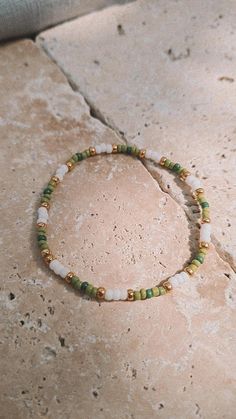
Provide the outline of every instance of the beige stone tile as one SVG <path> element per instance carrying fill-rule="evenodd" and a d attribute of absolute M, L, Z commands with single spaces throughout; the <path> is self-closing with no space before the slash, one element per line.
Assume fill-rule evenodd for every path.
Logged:
<path fill-rule="evenodd" d="M 198 416 L 230 419 L 236 415 L 235 398 L 235 275 L 227 264 L 220 259 L 212 246 L 206 262 L 197 275 L 182 288 L 166 296 L 144 302 L 99 304 L 80 297 L 44 267 L 39 257 L 34 234 L 35 212 L 41 190 L 57 166 L 75 151 L 83 149 L 94 143 L 119 141 L 114 133 L 89 115 L 88 109 L 81 95 L 72 91 L 65 78 L 58 69 L 32 41 L 22 41 L 0 48 L 0 82 L 1 102 L 0 106 L 1 170 L 2 175 L 1 202 L 1 335 L 0 357 L 1 369 L 0 400 L 2 417 L 22 419 L 46 417 L 51 419 L 132 418 L 138 419 L 155 417 L 194 418 Z M 51 212 L 49 239 L 55 254 L 70 265 L 82 278 L 106 285 L 148 286 L 180 269 L 190 255 L 197 238 L 196 228 L 188 220 L 182 208 L 167 194 L 162 192 L 141 163 L 126 156 L 97 157 L 82 162 L 57 189 Z"/>
<path fill-rule="evenodd" d="M 235 156 L 236 152 L 235 121 L 236 96 L 235 91 L 235 47 L 236 37 L 234 28 L 236 16 L 236 6 L 234 1 L 217 2 L 213 0 L 207 2 L 185 1 L 175 1 L 139 1 L 120 7 L 113 7 L 62 25 L 39 34 L 38 41 L 68 75 L 73 83 L 105 120 L 118 131 L 124 133 L 127 141 L 158 150 L 185 165 L 204 180 L 212 208 L 214 232 L 214 241 L 220 254 L 236 269 L 236 222 L 235 218 L 236 186 Z M 183 197 L 168 175 L 163 175 L 155 168 L 148 166 L 150 171 L 162 182 L 164 189 L 169 184 L 169 193 L 183 205 Z"/>

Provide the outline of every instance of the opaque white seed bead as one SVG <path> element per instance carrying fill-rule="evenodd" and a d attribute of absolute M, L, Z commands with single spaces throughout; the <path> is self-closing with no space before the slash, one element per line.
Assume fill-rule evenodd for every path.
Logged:
<path fill-rule="evenodd" d="M 38 210 L 38 216 L 39 218 L 43 218 L 47 220 L 48 218 L 48 212 L 46 208 L 44 207 L 39 207 Z"/>
<path fill-rule="evenodd" d="M 106 152 L 108 153 L 112 153 L 113 148 L 111 144 L 107 144 L 106 147 Z"/>
<path fill-rule="evenodd" d="M 207 223 L 205 223 L 201 225 L 200 232 L 200 241 L 210 242 L 211 234 L 211 224 Z"/>
<path fill-rule="evenodd" d="M 102 143 L 101 145 L 100 143 L 101 153 L 107 152 L 106 151 L 106 144 Z"/>
<path fill-rule="evenodd" d="M 195 190 L 202 187 L 200 180 L 193 175 L 190 175 L 187 177 L 185 182 L 194 190 Z"/>
<path fill-rule="evenodd" d="M 107 289 L 105 293 L 105 300 L 110 301 L 113 299 L 113 290 L 111 289 Z"/>
<path fill-rule="evenodd" d="M 62 270 L 61 268 L 59 275 L 63 278 L 65 278 L 70 271 L 70 269 L 66 267 L 62 266 Z"/>
<path fill-rule="evenodd" d="M 56 172 L 55 176 L 57 176 L 60 181 L 62 181 L 64 177 L 65 176 L 60 173 L 58 173 Z"/>
<path fill-rule="evenodd" d="M 58 260 L 54 260 L 52 261 L 51 261 L 49 265 L 50 269 L 52 269 L 56 274 L 60 274 L 60 273 L 64 267 L 63 266 Z"/>
<path fill-rule="evenodd" d="M 57 170 L 56 173 L 62 174 L 63 176 L 68 172 L 68 168 L 67 165 L 63 164 L 65 165 L 61 165 Z"/>
<path fill-rule="evenodd" d="M 100 145 L 96 145 L 95 147 L 97 155 L 98 154 L 102 153 L 101 152 L 101 146 Z"/>
<path fill-rule="evenodd" d="M 120 300 L 121 294 L 121 293 L 120 289 L 114 289 L 113 292 L 113 300 Z"/>
<path fill-rule="evenodd" d="M 145 157 L 153 160 L 160 161 L 160 160 L 162 156 L 161 154 L 155 151 L 150 150 L 146 150 Z"/>

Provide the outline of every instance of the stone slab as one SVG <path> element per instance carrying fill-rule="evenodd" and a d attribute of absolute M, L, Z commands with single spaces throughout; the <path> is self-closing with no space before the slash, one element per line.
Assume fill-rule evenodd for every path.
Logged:
<path fill-rule="evenodd" d="M 235 275 L 229 265 L 220 259 L 212 246 L 205 265 L 198 274 L 182 288 L 166 296 L 144 302 L 99 304 L 82 298 L 49 272 L 42 262 L 35 244 L 35 214 L 40 192 L 56 167 L 75 151 L 83 149 L 94 143 L 120 141 L 114 132 L 90 116 L 88 107 L 80 94 L 73 91 L 58 67 L 31 41 L 23 40 L 0 48 L 0 111 L 1 171 L 2 175 L 1 200 L 1 334 L 0 357 L 1 373 L 0 394 L 1 418 L 25 419 L 46 417 L 52 419 L 91 419 L 168 417 L 181 418 L 209 417 L 230 419 L 236 415 L 235 396 Z M 54 252 L 83 278 L 106 285 L 147 286 L 181 268 L 196 242 L 196 229 L 186 216 L 182 208 L 167 194 L 161 191 L 158 184 L 140 162 L 127 156 L 97 156 L 84 162 L 72 172 L 58 188 L 51 210 L 51 223 L 49 229 L 49 241 Z"/>
<path fill-rule="evenodd" d="M 86 98 L 95 112 L 118 132 L 125 136 L 128 142 L 157 150 L 186 166 L 203 180 L 212 207 L 213 239 L 219 253 L 236 271 L 236 172 L 235 168 L 236 152 L 235 109 L 236 105 L 235 82 L 235 70 L 236 58 L 235 51 L 236 35 L 235 31 L 236 5 L 234 1 L 166 1 L 136 1 L 121 7 L 113 7 L 59 26 L 40 34 L 37 39 L 39 43 L 58 64 L 68 76 L 74 85 Z M 151 165 L 146 166 L 167 192 L 182 205 L 186 202 L 177 185 L 173 184 L 172 178 Z"/>

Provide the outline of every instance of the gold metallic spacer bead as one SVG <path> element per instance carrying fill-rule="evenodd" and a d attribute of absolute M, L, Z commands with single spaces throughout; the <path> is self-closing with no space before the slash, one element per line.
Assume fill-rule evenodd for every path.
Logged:
<path fill-rule="evenodd" d="M 40 222 L 41 223 L 37 223 L 37 227 L 40 228 L 46 228 L 47 226 L 47 224 Z"/>
<path fill-rule="evenodd" d="M 163 284 L 163 286 L 166 290 L 168 292 L 172 290 L 172 286 L 170 282 L 169 281 L 165 281 Z"/>
<path fill-rule="evenodd" d="M 129 301 L 133 301 L 134 299 L 134 290 L 132 289 L 128 289 L 127 292 L 127 300 Z"/>
<path fill-rule="evenodd" d="M 203 248 L 208 249 L 209 248 L 209 244 L 210 243 L 206 242 L 203 241 L 199 243 L 199 248 Z"/>
<path fill-rule="evenodd" d="M 51 254 L 50 250 L 48 249 L 44 249 L 41 251 L 41 255 L 44 257 L 47 255 Z"/>
<path fill-rule="evenodd" d="M 209 217 L 204 217 L 201 219 L 201 223 L 204 223 L 202 224 L 206 223 L 210 223 L 211 221 Z"/>
<path fill-rule="evenodd" d="M 93 146 L 89 147 L 89 151 L 91 156 L 92 156 L 96 155 L 96 151 L 95 147 L 91 147 Z"/>
<path fill-rule="evenodd" d="M 180 174 L 180 180 L 185 181 L 188 176 L 190 175 L 190 172 L 186 169 L 184 169 Z"/>
<path fill-rule="evenodd" d="M 72 170 L 74 166 L 72 162 L 68 161 L 67 163 L 66 161 L 66 164 L 68 168 L 69 172 L 70 171 Z"/>
<path fill-rule="evenodd" d="M 145 158 L 146 150 L 147 149 L 142 149 L 140 150 L 139 151 L 139 155 L 138 153 L 139 158 Z"/>
<path fill-rule="evenodd" d="M 44 257 L 44 260 L 48 265 L 54 258 L 52 254 L 49 254 Z"/>
<path fill-rule="evenodd" d="M 100 287 L 97 289 L 96 296 L 99 300 L 100 300 L 104 299 L 106 290 L 105 289 L 104 287 Z"/>
<path fill-rule="evenodd" d="M 45 208 L 48 209 L 50 208 L 50 204 L 47 202 L 42 202 L 40 206 Z"/>
<path fill-rule="evenodd" d="M 51 179 L 51 181 L 55 182 L 55 184 L 58 184 L 60 181 L 58 177 L 57 176 L 53 176 Z"/>
<path fill-rule="evenodd" d="M 161 157 L 159 164 L 160 162 L 160 165 L 164 166 L 165 162 L 166 162 L 167 158 L 163 156 L 164 157 Z"/>
<path fill-rule="evenodd" d="M 198 196 L 200 194 L 204 194 L 204 189 L 203 188 L 199 188 L 195 190 L 195 194 Z"/>
<path fill-rule="evenodd" d="M 65 280 L 69 285 L 71 282 L 72 278 L 75 274 L 72 272 L 70 272 L 66 275 Z"/>
<path fill-rule="evenodd" d="M 118 151 L 118 149 L 117 144 L 113 144 L 112 147 L 112 153 L 117 153 Z"/>
<path fill-rule="evenodd" d="M 194 273 L 194 271 L 188 266 L 183 270 L 190 275 L 193 275 Z"/>

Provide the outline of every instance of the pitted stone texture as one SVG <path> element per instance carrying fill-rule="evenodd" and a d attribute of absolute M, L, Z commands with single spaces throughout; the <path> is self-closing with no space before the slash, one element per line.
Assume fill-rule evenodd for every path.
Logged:
<path fill-rule="evenodd" d="M 75 151 L 82 150 L 95 143 L 118 141 L 113 132 L 91 117 L 82 96 L 72 91 L 65 78 L 53 63 L 30 41 L 22 41 L 0 48 L 1 124 L 0 128 L 2 180 L 1 197 L 1 238 L 2 242 L 1 263 L 1 341 L 0 350 L 1 376 L 0 393 L 1 417 L 23 419 L 46 417 L 51 419 L 132 418 L 139 419 L 159 416 L 181 418 L 209 417 L 230 419 L 236 415 L 235 400 L 235 274 L 217 255 L 213 246 L 200 272 L 182 288 L 166 296 L 142 302 L 98 303 L 82 298 L 44 266 L 35 243 L 35 218 L 40 192 L 57 166 Z M 49 241 L 58 257 L 78 272 L 82 278 L 114 286 L 118 284 L 138 286 L 152 284 L 154 279 L 166 277 L 180 267 L 190 255 L 195 240 L 188 241 L 191 231 L 196 238 L 196 228 L 189 222 L 180 206 L 158 188 L 157 184 L 139 162 L 127 156 L 97 156 L 83 162 L 65 178 L 65 182 L 58 186 L 50 213 Z"/>
<path fill-rule="evenodd" d="M 217 2 L 213 0 L 207 2 L 185 1 L 148 1 L 144 0 L 120 7 L 113 7 L 62 25 L 39 34 L 38 41 L 48 52 L 92 105 L 95 110 L 116 130 L 123 133 L 129 142 L 157 150 L 188 167 L 202 178 L 212 207 L 214 232 L 213 237 L 219 252 L 236 270 L 236 216 L 236 173 L 235 169 L 236 147 L 235 118 L 236 97 L 235 92 L 235 52 L 236 34 L 234 29 L 236 16 L 236 4 L 232 1 Z M 168 175 L 164 175 L 155 168 L 148 167 L 155 177 L 161 178 L 164 189 L 169 184 L 168 192 L 183 205 L 183 197 Z"/>

